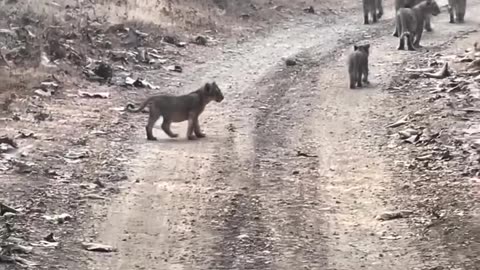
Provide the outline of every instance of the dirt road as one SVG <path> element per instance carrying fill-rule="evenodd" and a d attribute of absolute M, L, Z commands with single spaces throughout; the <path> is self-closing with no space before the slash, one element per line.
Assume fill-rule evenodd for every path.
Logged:
<path fill-rule="evenodd" d="M 118 247 L 118 252 L 111 255 L 94 255 L 90 269 L 358 269 L 417 269 L 443 263 L 437 258 L 426 259 L 418 249 L 420 241 L 402 220 L 382 223 L 374 218 L 377 214 L 396 208 L 391 199 L 396 193 L 391 183 L 393 177 L 375 145 L 382 142 L 383 123 L 376 120 L 386 96 L 381 90 L 390 79 L 394 71 L 415 52 L 396 51 L 397 39 L 391 37 L 393 12 L 387 7 L 387 14 L 378 25 L 365 26 L 360 24 L 361 16 L 359 12 L 347 18 L 331 17 L 325 22 L 316 17 L 306 17 L 290 22 L 265 37 L 259 37 L 242 44 L 231 44 L 220 51 L 212 49 L 210 56 L 205 56 L 205 62 L 185 72 L 179 79 L 186 92 L 207 81 L 214 80 L 223 88 L 226 97 L 223 103 L 209 105 L 202 119 L 207 138 L 196 141 L 184 140 L 185 122 L 172 128 L 183 136 L 175 140 L 168 139 L 160 130 L 156 130 L 157 142 L 146 142 L 144 131 L 145 115 L 131 116 L 131 120 L 138 128 L 137 136 L 132 139 L 133 148 L 137 149 L 136 157 L 131 163 L 130 179 L 138 181 L 127 183 L 108 211 L 105 222 L 93 228 L 99 232 L 98 241 Z M 360 90 L 347 89 L 345 58 L 354 42 L 367 41 L 372 44 L 371 61 L 372 87 Z M 465 25 L 449 25 L 446 11 L 434 20 L 435 32 L 424 34 L 424 49 L 442 44 L 462 31 L 478 28 L 479 1 L 470 1 L 468 21 Z M 294 55 L 300 63 L 296 66 L 287 68 L 281 58 Z"/>

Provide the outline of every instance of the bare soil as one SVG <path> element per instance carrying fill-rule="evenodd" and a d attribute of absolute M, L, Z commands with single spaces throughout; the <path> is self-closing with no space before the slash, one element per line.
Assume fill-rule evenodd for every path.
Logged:
<path fill-rule="evenodd" d="M 396 51 L 398 40 L 391 36 L 393 11 L 389 4 L 385 5 L 386 14 L 377 25 L 362 25 L 362 13 L 357 3 L 346 1 L 342 9 L 331 3 L 316 3 L 317 14 L 306 14 L 300 7 L 310 3 L 286 5 L 287 11 L 275 11 L 276 17 L 257 19 L 264 22 L 261 32 L 239 30 L 246 35 L 240 42 L 237 35 L 224 30 L 221 42 L 205 47 L 189 45 L 184 49 L 166 45 L 162 52 L 173 55 L 167 60 L 183 67 L 182 73 L 134 67 L 135 72 L 162 90 L 101 85 L 64 74 L 55 74 L 67 83 L 61 93 L 50 98 L 20 95 L 9 111 L 2 112 L 3 134 L 14 136 L 18 131 L 33 132 L 36 137 L 17 138 L 19 149 L 0 160 L 1 202 L 20 210 L 16 216 L 0 218 L 0 225 L 14 227 L 0 231 L 1 240 L 34 246 L 52 231 L 60 244 L 57 248 L 35 247 L 32 254 L 15 254 L 38 264 L 33 269 L 359 269 L 479 269 L 480 237 L 478 203 L 478 161 L 460 153 L 449 160 L 414 162 L 429 152 L 435 156 L 454 144 L 452 140 L 438 140 L 429 148 L 403 144 L 395 135 L 398 130 L 385 127 L 408 114 L 412 115 L 411 127 L 426 126 L 433 130 L 442 130 L 445 137 L 455 137 L 458 130 L 479 122 L 474 113 L 461 123 L 442 101 L 461 102 L 446 95 L 431 101 L 432 93 L 425 91 L 425 79 L 410 77 L 405 68 L 418 66 L 439 55 L 459 54 L 478 40 L 480 1 L 470 1 L 466 24 L 451 25 L 445 11 L 434 19 L 434 32 L 423 34 L 423 48 L 416 52 Z M 145 96 L 156 93 L 186 93 L 213 79 L 219 84 L 226 96 L 223 102 L 209 104 L 201 119 L 206 138 L 194 141 L 185 139 L 186 123 L 174 124 L 171 128 L 182 136 L 171 140 L 160 129 L 154 130 L 159 141 L 150 143 L 145 137 L 146 114 L 132 114 L 119 110 L 129 101 L 141 101 Z M 368 41 L 372 47 L 370 58 L 371 86 L 362 89 L 349 90 L 345 64 L 353 44 Z M 114 253 L 97 253 L 84 251 L 80 243 L 85 241 L 107 244 L 117 248 Z M 383 221 L 374 218 L 383 212 L 407 209 L 411 214 L 405 218 Z M 78 96 L 78 90 L 111 93 L 108 99 L 88 99 Z M 69 213 L 74 218 L 62 224 L 50 223 L 42 216 Z M 4 264 L 0 263 L 0 269 L 16 269 L 20 264 Z M 298 65 L 286 67 L 285 58 L 296 59 Z M 45 121 L 38 121 L 39 112 L 48 115 Z M 83 158 L 68 158 L 77 153 L 84 153 Z M 229 24 L 239 25 L 236 14 Z M 424 114 L 413 114 L 422 108 Z"/>

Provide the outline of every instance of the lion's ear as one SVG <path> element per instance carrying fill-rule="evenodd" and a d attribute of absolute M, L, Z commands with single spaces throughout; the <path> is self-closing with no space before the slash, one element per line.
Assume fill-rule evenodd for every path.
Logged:
<path fill-rule="evenodd" d="M 206 93 L 210 93 L 211 91 L 212 86 L 211 85 L 210 83 L 206 83 L 204 87 L 204 89 Z"/>

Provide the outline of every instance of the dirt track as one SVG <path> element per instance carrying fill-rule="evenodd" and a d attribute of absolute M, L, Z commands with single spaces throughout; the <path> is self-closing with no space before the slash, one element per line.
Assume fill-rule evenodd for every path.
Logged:
<path fill-rule="evenodd" d="M 209 105 L 202 119 L 207 138 L 192 142 L 184 139 L 185 124 L 174 125 L 172 129 L 181 134 L 181 139 L 169 140 L 160 129 L 156 130 L 157 142 L 146 142 L 144 131 L 145 115 L 129 116 L 139 129 L 132 141 L 139 154 L 131 163 L 129 179 L 139 181 L 126 183 L 123 190 L 108 211 L 104 224 L 95 228 L 99 233 L 98 241 L 116 246 L 119 251 L 112 255 L 95 255 L 89 269 L 352 269 L 419 269 L 432 265 L 434 259 L 424 259 L 416 247 L 421 243 L 402 220 L 383 223 L 374 219 L 375 215 L 394 208 L 391 197 L 395 196 L 391 173 L 376 145 L 382 142 L 384 124 L 379 117 L 384 99 L 389 96 L 380 90 L 391 78 L 391 71 L 415 53 L 396 51 L 397 39 L 390 36 L 392 11 L 387 7 L 387 13 L 380 23 L 372 26 L 359 25 L 360 13 L 324 22 L 317 17 L 308 17 L 287 23 L 284 28 L 239 45 L 231 44 L 191 70 L 186 70 L 181 78 L 185 91 L 192 90 L 205 81 L 216 80 L 223 89 L 226 97 L 223 103 Z M 369 41 L 373 48 L 370 56 L 372 85 L 369 89 L 349 90 L 346 83 L 345 57 L 354 42 Z M 448 25 L 446 12 L 434 20 L 435 32 L 424 34 L 423 45 L 427 47 L 445 42 L 462 30 L 478 28 L 479 1 L 470 1 L 469 20 L 465 25 Z M 281 58 L 295 55 L 299 61 L 298 67 L 286 68 Z M 297 151 L 305 153 L 310 157 L 297 156 Z"/>

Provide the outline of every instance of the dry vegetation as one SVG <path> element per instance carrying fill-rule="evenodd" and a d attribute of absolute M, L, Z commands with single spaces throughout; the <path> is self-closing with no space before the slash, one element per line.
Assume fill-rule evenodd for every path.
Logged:
<path fill-rule="evenodd" d="M 149 39 L 149 43 L 158 43 L 162 35 L 189 36 L 204 32 L 214 36 L 231 37 L 244 36 L 250 32 L 268 28 L 269 25 L 278 21 L 284 16 L 303 12 L 304 7 L 313 6 L 318 13 L 330 12 L 332 5 L 318 0 L 293 1 L 281 0 L 207 0 L 203 1 L 189 0 L 99 0 L 95 1 L 77 0 L 31 0 L 25 1 L 5 0 L 0 2 L 0 69 L 10 71 L 0 73 L 2 81 L 8 81 L 0 86 L 0 93 L 27 88 L 29 83 L 24 80 L 32 74 L 39 78 L 43 73 L 35 74 L 42 65 L 42 53 L 52 61 L 65 58 L 69 61 L 56 62 L 62 71 L 70 75 L 79 74 L 80 69 L 87 64 L 89 58 L 97 59 L 102 55 L 97 49 L 107 49 L 101 41 L 92 41 L 91 33 L 107 35 L 111 25 L 121 24 L 148 32 L 158 38 Z M 120 47 L 120 43 L 113 34 L 109 38 L 113 44 L 113 49 Z M 346 0 L 339 2 L 343 7 L 349 7 Z"/>

